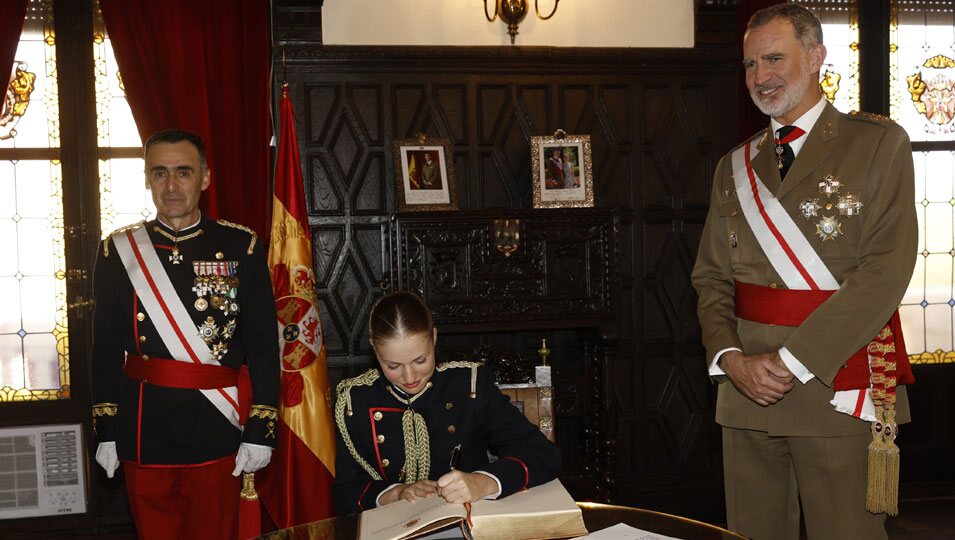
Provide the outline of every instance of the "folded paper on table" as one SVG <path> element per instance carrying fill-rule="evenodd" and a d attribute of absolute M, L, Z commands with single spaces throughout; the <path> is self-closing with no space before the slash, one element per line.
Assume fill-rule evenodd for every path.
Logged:
<path fill-rule="evenodd" d="M 498 500 L 478 500 L 471 505 L 469 525 L 466 505 L 449 503 L 436 496 L 410 502 L 402 501 L 363 512 L 359 522 L 359 540 L 402 540 L 420 537 L 443 528 L 459 527 L 465 537 L 477 540 L 532 540 L 548 538 L 567 538 L 587 534 L 581 511 L 559 481 L 552 481 Z"/>
<path fill-rule="evenodd" d="M 681 540 L 676 538 L 655 533 L 636 528 L 622 523 L 619 523 L 615 525 L 590 534 L 573 539 L 574 540 Z"/>

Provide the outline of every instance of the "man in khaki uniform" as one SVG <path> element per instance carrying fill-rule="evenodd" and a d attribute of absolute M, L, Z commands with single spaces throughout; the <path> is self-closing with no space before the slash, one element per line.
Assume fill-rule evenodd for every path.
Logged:
<path fill-rule="evenodd" d="M 809 538 L 870 539 L 886 538 L 885 515 L 866 512 L 867 446 L 872 439 L 869 422 L 859 418 L 868 383 L 868 360 L 851 360 L 886 326 L 904 294 L 914 266 L 917 238 L 911 147 L 906 133 L 890 120 L 872 115 L 842 115 L 821 96 L 817 80 L 826 54 L 820 22 L 806 9 L 794 4 L 781 4 L 756 13 L 749 23 L 742 47 L 747 86 L 756 105 L 772 119 L 771 125 L 722 159 L 715 173 L 711 204 L 691 281 L 699 294 L 698 311 L 711 374 L 719 383 L 716 419 L 722 427 L 728 527 L 753 539 L 799 539 L 800 500 Z M 787 294 L 828 292 L 799 323 L 766 322 L 789 311 Z M 905 387 L 897 391 L 897 423 L 910 420 Z M 907 359 L 899 352 L 899 383 L 912 381 Z M 858 403 L 834 407 L 844 395 L 859 396 Z M 855 369 L 856 386 L 840 384 Z M 763 320 L 740 312 L 765 311 Z"/>

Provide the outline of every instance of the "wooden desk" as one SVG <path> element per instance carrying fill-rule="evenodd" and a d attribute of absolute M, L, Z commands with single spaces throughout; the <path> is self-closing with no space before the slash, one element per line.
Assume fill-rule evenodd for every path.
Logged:
<path fill-rule="evenodd" d="M 578 505 L 581 509 L 588 531 L 594 532 L 622 522 L 637 528 L 685 540 L 745 540 L 744 538 L 730 531 L 708 524 L 673 515 L 629 507 L 580 502 Z M 259 540 L 354 540 L 357 535 L 357 515 L 328 519 L 281 530 L 262 536 Z"/>

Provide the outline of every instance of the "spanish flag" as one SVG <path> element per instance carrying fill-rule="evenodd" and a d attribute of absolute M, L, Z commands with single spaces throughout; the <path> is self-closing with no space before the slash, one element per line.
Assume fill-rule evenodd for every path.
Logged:
<path fill-rule="evenodd" d="M 331 489 L 334 479 L 335 444 L 325 347 L 319 316 L 310 237 L 297 139 L 294 127 L 294 114 L 286 85 L 282 91 L 280 106 L 280 138 L 277 155 L 270 244 L 268 261 L 271 271 L 278 318 L 277 324 L 282 360 L 281 395 L 279 410 L 279 445 L 269 465 L 257 474 L 258 494 L 271 519 L 278 527 L 285 528 L 334 516 Z"/>
<path fill-rule="evenodd" d="M 411 154 L 409 159 L 408 172 L 409 180 L 411 189 L 419 189 L 420 185 L 418 175 L 414 154 Z"/>

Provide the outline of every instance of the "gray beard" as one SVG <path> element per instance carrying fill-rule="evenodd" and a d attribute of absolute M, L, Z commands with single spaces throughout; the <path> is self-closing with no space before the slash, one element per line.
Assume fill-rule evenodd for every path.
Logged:
<path fill-rule="evenodd" d="M 794 83 L 785 86 L 783 99 L 771 103 L 763 103 L 759 98 L 760 87 L 755 88 L 750 92 L 751 98 L 759 110 L 764 114 L 773 118 L 777 118 L 791 110 L 803 99 L 807 92 L 811 83 L 812 73 L 807 72 Z"/>

